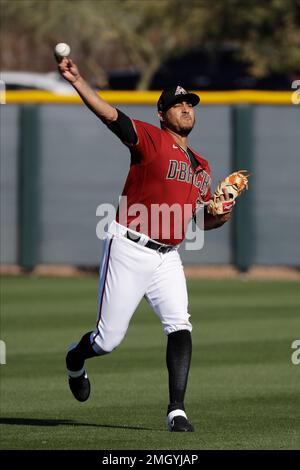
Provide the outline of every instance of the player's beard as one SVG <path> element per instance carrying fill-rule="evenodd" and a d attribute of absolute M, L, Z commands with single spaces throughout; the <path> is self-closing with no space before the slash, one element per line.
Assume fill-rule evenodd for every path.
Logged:
<path fill-rule="evenodd" d="M 194 126 L 195 123 L 196 122 L 191 119 L 191 121 L 186 123 L 187 124 L 174 124 L 171 122 L 170 121 L 165 124 L 165 127 L 169 128 L 170 130 L 183 137 L 187 137 L 192 130 Z"/>
<path fill-rule="evenodd" d="M 183 137 L 187 137 L 192 130 L 193 128 L 193 123 L 191 126 L 187 127 L 183 127 L 179 128 L 180 129 L 176 132 Z"/>

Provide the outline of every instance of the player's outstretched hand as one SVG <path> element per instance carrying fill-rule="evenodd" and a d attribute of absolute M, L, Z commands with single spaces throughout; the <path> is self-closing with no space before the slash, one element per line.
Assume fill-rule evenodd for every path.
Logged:
<path fill-rule="evenodd" d="M 215 215 L 215 219 L 218 220 L 219 223 L 222 224 L 226 223 L 231 217 L 231 211 L 225 214 Z M 223 201 L 230 201 L 230 196 L 228 191 L 226 188 L 222 188 L 223 195 L 220 196 L 220 200 Z"/>
<path fill-rule="evenodd" d="M 223 201 L 230 201 L 230 196 L 228 190 L 226 188 L 222 188 L 223 195 L 220 196 L 220 200 Z"/>
<path fill-rule="evenodd" d="M 80 75 L 79 70 L 77 66 L 70 58 L 64 57 L 59 57 L 55 56 L 58 61 L 58 69 L 60 73 L 63 77 L 64 78 L 71 83 L 71 84 L 76 82 L 80 77 Z"/>

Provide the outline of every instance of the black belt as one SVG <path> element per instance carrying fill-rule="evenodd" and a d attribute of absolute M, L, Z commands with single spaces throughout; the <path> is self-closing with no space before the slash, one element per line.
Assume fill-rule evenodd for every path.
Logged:
<path fill-rule="evenodd" d="M 171 245 L 162 245 L 151 240 L 149 240 L 144 246 L 148 248 L 152 249 L 161 253 L 166 253 L 175 249 L 175 246 Z M 133 234 L 131 234 L 128 230 L 125 235 L 128 239 L 132 241 L 137 243 L 140 241 L 141 237 L 137 235 Z"/>

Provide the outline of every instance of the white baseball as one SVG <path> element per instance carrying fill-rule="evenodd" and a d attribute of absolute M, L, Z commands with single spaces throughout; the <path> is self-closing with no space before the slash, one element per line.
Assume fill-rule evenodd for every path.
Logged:
<path fill-rule="evenodd" d="M 55 47 L 55 51 L 56 55 L 60 56 L 61 57 L 67 57 L 71 54 L 70 53 L 71 50 L 69 45 L 65 43 L 58 43 Z"/>

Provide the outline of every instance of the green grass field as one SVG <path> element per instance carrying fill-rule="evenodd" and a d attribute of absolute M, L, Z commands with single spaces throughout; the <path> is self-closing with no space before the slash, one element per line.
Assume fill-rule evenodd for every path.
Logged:
<path fill-rule="evenodd" d="M 145 449 L 193 450 L 206 449 L 300 449 L 300 367 L 291 363 L 291 344 L 294 339 L 300 339 L 300 282 L 209 281 L 197 280 L 189 282 L 190 309 L 193 325 L 193 356 L 186 402 L 187 412 L 196 429 L 196 433 L 174 434 L 165 431 L 165 415 L 168 395 L 165 356 L 166 341 L 159 320 L 144 301 L 133 318 L 130 329 L 122 345 L 112 354 L 88 361 L 88 370 L 92 386 L 92 393 L 89 401 L 83 404 L 76 402 L 69 392 L 65 371 L 65 352 L 69 343 L 80 338 L 82 334 L 94 328 L 96 316 L 97 278 L 54 279 L 26 277 L 1 279 L 1 339 L 5 341 L 7 349 L 7 364 L 1 366 L 1 449 Z"/>

